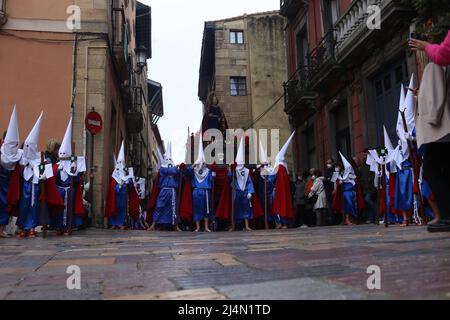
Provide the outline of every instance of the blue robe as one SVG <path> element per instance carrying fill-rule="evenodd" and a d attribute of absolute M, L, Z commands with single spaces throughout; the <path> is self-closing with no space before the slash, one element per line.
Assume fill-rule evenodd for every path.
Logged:
<path fill-rule="evenodd" d="M 241 190 L 238 183 L 238 179 L 234 179 L 234 195 L 232 195 L 234 203 L 234 210 L 235 220 L 239 222 L 245 219 L 249 220 L 252 219 L 253 213 L 252 215 L 251 201 L 247 197 L 248 193 L 252 194 L 255 192 L 253 184 L 249 174 L 244 190 Z M 229 177 L 231 177 L 232 177 L 232 173 L 228 173 Z M 232 179 L 230 178 L 231 184 L 232 187 Z"/>
<path fill-rule="evenodd" d="M 127 188 L 128 184 L 123 182 L 120 186 L 120 184 L 116 184 L 115 189 L 115 199 L 117 212 L 116 216 L 110 218 L 109 221 L 111 227 L 123 227 L 126 225 L 127 207 Z"/>
<path fill-rule="evenodd" d="M 397 179 L 396 184 L 396 192 L 395 201 L 394 205 L 395 209 L 403 211 L 410 211 L 413 207 L 413 175 L 410 160 L 405 160 L 402 165 L 402 169 L 397 172 L 396 179 Z"/>
<path fill-rule="evenodd" d="M 55 177 L 56 186 L 63 200 L 65 205 L 65 209 L 59 213 L 55 215 L 49 215 L 50 226 L 56 230 L 63 230 L 68 228 L 69 224 L 69 220 L 68 211 L 69 207 L 68 203 L 69 199 L 69 193 L 71 181 L 70 175 L 65 182 L 61 180 L 61 171 L 57 170 Z M 72 228 L 77 228 L 81 226 L 83 222 L 83 219 L 74 214 L 72 216 Z M 80 179 L 79 175 L 74 177 L 73 188 L 74 188 L 73 192 L 72 207 L 73 209 L 75 205 L 75 189 Z"/>
<path fill-rule="evenodd" d="M 211 219 L 212 215 L 211 200 L 211 193 L 213 181 L 212 171 L 210 169 L 208 174 L 202 182 L 198 181 L 195 175 L 194 169 L 190 168 L 187 170 L 187 174 L 191 176 L 191 183 L 193 192 L 192 196 L 193 208 L 193 221 L 196 222 L 202 221 L 206 218 Z"/>
<path fill-rule="evenodd" d="M 0 165 L 0 226 L 3 226 L 8 224 L 9 222 L 10 214 L 7 210 L 8 208 L 7 197 L 8 189 L 11 177 L 14 171 L 10 171 L 4 168 Z"/>
<path fill-rule="evenodd" d="M 343 199 L 344 213 L 346 214 L 350 214 L 352 217 L 357 218 L 358 214 L 357 206 L 356 185 L 355 187 L 352 183 L 346 182 L 342 184 L 343 195 Z"/>
<path fill-rule="evenodd" d="M 174 167 L 164 167 L 160 168 L 159 189 L 160 189 L 157 200 L 156 207 L 153 214 L 153 221 L 155 224 L 174 225 L 177 220 L 177 195 L 179 183 L 179 177 L 180 173 L 178 167 L 172 166 Z"/>
<path fill-rule="evenodd" d="M 280 225 L 281 221 L 280 216 L 277 214 L 274 215 L 271 211 L 272 203 L 275 195 L 276 179 L 276 174 L 267 176 L 267 206 L 268 222 L 276 221 L 274 222 Z M 259 196 L 261 201 L 263 212 L 262 220 L 265 221 L 265 183 L 266 179 L 259 175 Z"/>
<path fill-rule="evenodd" d="M 19 204 L 19 213 L 16 225 L 22 229 L 28 231 L 37 227 L 42 223 L 41 211 L 41 207 L 39 199 L 40 195 L 40 184 L 32 184 L 33 176 L 27 181 L 21 176 L 22 183 L 21 184 L 21 194 Z"/>

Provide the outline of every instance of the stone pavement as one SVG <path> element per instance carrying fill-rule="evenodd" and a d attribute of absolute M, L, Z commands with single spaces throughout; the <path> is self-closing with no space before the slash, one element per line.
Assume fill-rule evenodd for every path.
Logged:
<path fill-rule="evenodd" d="M 388 228 L 370 225 L 348 227 L 344 226 L 276 231 L 265 231 L 204 234 L 98 230 L 93 229 L 79 232 L 70 238 L 51 236 L 46 239 L 0 239 L 0 299 L 188 299 L 192 300 L 211 299 L 433 299 L 450 299 L 450 237 L 448 233 L 430 234 L 422 227 L 403 228 L 396 226 Z M 66 286 L 67 275 L 66 268 L 71 265 L 78 265 L 81 269 L 81 290 L 68 290 Z M 378 265 L 381 269 L 381 290 L 371 291 L 367 289 L 367 268 L 371 265 Z"/>

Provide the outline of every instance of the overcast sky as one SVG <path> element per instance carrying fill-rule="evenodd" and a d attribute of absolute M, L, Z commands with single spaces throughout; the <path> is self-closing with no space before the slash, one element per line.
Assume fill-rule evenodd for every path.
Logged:
<path fill-rule="evenodd" d="M 152 58 L 149 62 L 149 77 L 153 80 L 162 83 L 164 98 L 164 115 L 158 124 L 164 142 L 172 141 L 173 159 L 176 163 L 184 162 L 185 146 L 188 127 L 193 131 L 199 131 L 202 115 L 202 107 L 197 95 L 200 57 L 204 23 L 206 21 L 222 19 L 252 13 L 279 9 L 280 1 L 275 0 L 141 0 L 140 1 L 152 7 Z"/>

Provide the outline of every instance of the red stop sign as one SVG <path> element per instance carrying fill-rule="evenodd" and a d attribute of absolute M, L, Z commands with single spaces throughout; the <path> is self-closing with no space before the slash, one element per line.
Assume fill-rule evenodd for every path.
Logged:
<path fill-rule="evenodd" d="M 86 128 L 90 133 L 94 135 L 99 133 L 101 131 L 102 127 L 102 119 L 99 113 L 93 111 L 89 113 L 88 113 L 85 120 L 85 124 Z"/>

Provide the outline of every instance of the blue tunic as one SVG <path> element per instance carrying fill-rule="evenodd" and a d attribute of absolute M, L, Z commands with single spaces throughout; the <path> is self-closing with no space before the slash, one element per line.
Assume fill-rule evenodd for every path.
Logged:
<path fill-rule="evenodd" d="M 179 182 L 179 172 L 178 168 L 174 166 L 175 167 L 160 168 L 159 186 L 160 190 L 157 200 L 156 207 L 153 214 L 153 223 L 158 224 L 172 225 L 176 223 L 177 219 L 177 193 Z"/>
<path fill-rule="evenodd" d="M 272 204 L 275 194 L 276 178 L 276 174 L 267 176 L 267 204 L 268 222 L 276 221 L 274 222 L 280 225 L 281 221 L 280 216 L 277 214 L 274 215 L 271 211 Z M 260 187 L 259 194 L 262 205 L 263 213 L 262 220 L 265 221 L 265 183 L 266 179 L 263 176 L 259 176 L 259 185 Z"/>
<path fill-rule="evenodd" d="M 118 184 L 116 184 L 115 189 L 115 203 L 117 211 L 117 215 L 115 217 L 111 217 L 109 220 L 110 225 L 113 227 L 122 227 L 126 225 L 127 205 L 127 183 L 123 183 L 122 185 Z"/>
<path fill-rule="evenodd" d="M 7 210 L 8 206 L 7 201 L 7 197 L 8 189 L 11 177 L 13 173 L 13 171 L 11 171 L 7 170 L 0 165 L 0 226 L 3 226 L 8 224 L 10 216 L 9 212 Z"/>
<path fill-rule="evenodd" d="M 64 210 L 54 216 L 50 215 L 49 219 L 51 227 L 52 227 L 56 230 L 62 230 L 68 228 L 69 224 L 68 209 L 69 193 L 71 181 L 71 177 L 68 177 L 66 181 L 61 181 L 61 171 L 57 170 L 55 178 L 56 185 L 59 193 L 64 202 L 65 206 Z M 73 213 L 72 220 L 72 228 L 77 228 L 81 226 L 84 220 Z M 79 180 L 79 175 L 74 177 L 74 188 L 78 184 Z M 75 205 L 75 190 L 74 190 L 72 202 L 72 209 Z"/>
<path fill-rule="evenodd" d="M 405 160 L 402 165 L 402 169 L 397 172 L 396 179 L 396 192 L 395 201 L 394 205 L 395 209 L 403 211 L 408 211 L 412 209 L 413 205 L 413 175 L 411 167 L 409 160 Z"/>
<path fill-rule="evenodd" d="M 243 191 L 240 188 L 237 179 L 234 179 L 234 193 L 233 197 L 234 203 L 234 213 L 236 221 L 241 221 L 245 219 L 249 220 L 252 219 L 252 214 L 251 201 L 247 197 L 248 193 L 253 194 L 254 192 L 254 187 L 251 179 L 249 175 L 246 184 Z M 232 173 L 228 173 L 229 177 L 231 177 Z M 231 180 L 231 187 L 233 182 Z"/>
<path fill-rule="evenodd" d="M 208 174 L 202 182 L 198 181 L 195 175 L 194 169 L 190 168 L 187 170 L 187 174 L 191 176 L 191 183 L 193 191 L 192 199 L 193 203 L 193 221 L 196 222 L 202 221 L 206 218 L 210 219 L 212 215 L 211 208 L 211 194 L 213 179 L 212 175 L 212 171 L 210 169 Z"/>
<path fill-rule="evenodd" d="M 352 183 L 347 182 L 342 184 L 343 193 L 344 211 L 345 214 L 349 214 L 353 217 L 355 218 L 358 216 L 357 209 L 357 201 L 355 187 Z"/>
<path fill-rule="evenodd" d="M 33 177 L 28 182 L 22 177 L 21 191 L 21 195 L 19 203 L 19 215 L 16 224 L 22 229 L 28 231 L 42 224 L 41 207 L 39 199 L 40 195 L 40 184 L 32 184 Z"/>

